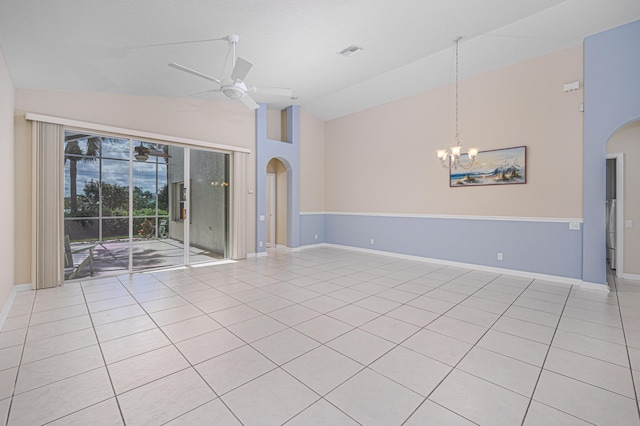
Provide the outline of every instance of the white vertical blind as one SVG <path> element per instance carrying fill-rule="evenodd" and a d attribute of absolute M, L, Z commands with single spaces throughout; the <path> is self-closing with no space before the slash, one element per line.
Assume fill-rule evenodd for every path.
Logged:
<path fill-rule="evenodd" d="M 231 244 L 232 250 L 232 259 L 245 259 L 247 254 L 246 247 L 246 243 L 247 199 L 246 201 L 247 193 L 247 160 L 248 154 L 240 152 L 233 152 L 233 178 L 232 182 L 233 186 L 232 211 L 232 230 L 231 234 L 232 238 Z"/>
<path fill-rule="evenodd" d="M 32 125 L 33 171 L 33 218 L 32 241 L 33 245 L 32 278 L 34 288 L 39 289 L 60 286 L 64 281 L 63 254 L 63 238 L 64 226 L 63 222 L 64 174 L 63 170 L 64 154 L 64 131 L 62 125 L 34 121 Z"/>

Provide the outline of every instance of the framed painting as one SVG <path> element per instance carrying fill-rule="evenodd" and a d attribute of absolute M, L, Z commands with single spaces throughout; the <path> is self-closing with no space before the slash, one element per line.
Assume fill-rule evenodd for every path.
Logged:
<path fill-rule="evenodd" d="M 483 186 L 490 185 L 522 184 L 526 183 L 526 146 L 516 147 L 478 152 L 475 162 L 470 168 L 466 169 L 460 168 L 454 169 L 450 169 L 450 187 Z M 466 154 L 463 153 L 461 161 L 466 161 Z"/>

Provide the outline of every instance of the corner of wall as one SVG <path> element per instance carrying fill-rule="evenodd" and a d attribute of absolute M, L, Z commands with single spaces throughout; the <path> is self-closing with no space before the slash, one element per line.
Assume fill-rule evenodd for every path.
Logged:
<path fill-rule="evenodd" d="M 0 199 L 4 200 L 13 206 L 15 194 L 14 159 L 14 125 L 15 87 L 2 50 L 0 50 L 0 93 L 3 93 L 0 97 L 0 148 L 4 154 L 0 158 L 0 177 L 4 184 L 0 189 Z M 15 215 L 13 208 L 7 208 L 0 211 L 0 234 L 4 236 L 0 242 L 0 268 L 2 272 L 0 280 L 0 306 L 4 306 L 12 293 L 15 282 L 14 261 L 15 256 L 14 251 L 15 233 L 14 229 Z"/>

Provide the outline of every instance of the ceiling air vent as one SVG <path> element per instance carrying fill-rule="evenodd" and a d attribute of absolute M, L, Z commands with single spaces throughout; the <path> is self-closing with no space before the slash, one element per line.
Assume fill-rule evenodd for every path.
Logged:
<path fill-rule="evenodd" d="M 362 47 L 355 45 L 351 45 L 338 52 L 338 53 L 343 56 L 350 57 L 362 51 L 363 49 Z"/>

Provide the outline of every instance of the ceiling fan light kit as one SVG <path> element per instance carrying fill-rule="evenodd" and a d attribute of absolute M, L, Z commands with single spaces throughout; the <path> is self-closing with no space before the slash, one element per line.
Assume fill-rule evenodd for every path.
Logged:
<path fill-rule="evenodd" d="M 287 96 L 293 99 L 293 97 L 291 89 L 278 88 L 268 89 L 257 89 L 253 86 L 248 87 L 244 81 L 253 64 L 252 62 L 236 56 L 236 49 L 239 39 L 238 35 L 233 34 L 220 39 L 213 39 L 227 41 L 232 54 L 232 71 L 230 77 L 222 80 L 189 68 L 176 63 L 170 63 L 169 66 L 173 68 L 207 80 L 216 83 L 219 87 L 210 91 L 214 92 L 222 92 L 228 99 L 241 101 L 248 109 L 259 109 L 258 103 L 249 96 L 247 92 L 261 92 L 281 96 Z"/>

